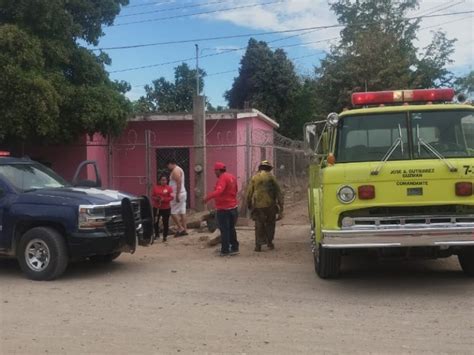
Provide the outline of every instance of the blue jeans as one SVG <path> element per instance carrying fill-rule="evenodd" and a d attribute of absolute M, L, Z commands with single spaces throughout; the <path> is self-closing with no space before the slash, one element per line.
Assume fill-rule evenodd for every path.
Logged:
<path fill-rule="evenodd" d="M 237 220 L 238 216 L 238 212 L 237 208 L 227 210 L 217 210 L 216 216 L 221 234 L 221 253 L 227 254 L 231 251 L 235 251 L 235 252 L 239 250 L 239 244 L 237 238 L 235 227 Z"/>

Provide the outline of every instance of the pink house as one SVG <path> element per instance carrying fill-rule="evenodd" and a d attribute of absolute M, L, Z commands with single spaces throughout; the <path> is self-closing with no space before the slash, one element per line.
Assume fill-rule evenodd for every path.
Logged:
<path fill-rule="evenodd" d="M 85 159 L 97 161 L 102 177 L 103 187 L 121 190 L 139 195 L 147 195 L 152 184 L 156 182 L 159 174 L 166 171 L 165 161 L 173 157 L 185 171 L 187 176 L 186 186 L 190 197 L 190 207 L 194 207 L 194 186 L 195 174 L 193 134 L 193 118 L 191 113 L 161 114 L 135 117 L 130 121 L 120 137 L 109 140 L 96 133 L 92 138 L 84 137 L 75 144 L 66 146 L 27 147 L 21 152 L 47 164 L 68 180 L 72 179 L 76 166 Z M 273 161 L 273 130 L 279 126 L 274 120 L 257 110 L 252 109 L 241 111 L 229 111 L 206 114 L 206 147 L 207 163 L 205 167 L 207 176 L 206 183 L 206 191 L 212 190 L 216 180 L 213 170 L 214 161 L 223 161 L 227 166 L 228 171 L 236 175 L 240 189 L 245 183 L 263 158 Z M 92 170 L 87 173 L 92 177 Z"/>

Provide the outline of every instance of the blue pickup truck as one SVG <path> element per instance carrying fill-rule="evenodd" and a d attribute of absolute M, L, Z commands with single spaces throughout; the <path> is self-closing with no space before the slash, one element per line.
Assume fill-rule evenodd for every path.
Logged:
<path fill-rule="evenodd" d="M 94 162 L 88 161 L 81 163 L 71 185 L 44 165 L 26 158 L 11 158 L 7 152 L 0 152 L 0 256 L 4 256 L 17 258 L 21 268 L 28 278 L 35 280 L 51 280 L 61 276 L 70 261 L 86 258 L 97 261 L 105 262 L 112 261 L 124 252 L 133 253 L 138 245 L 146 245 L 152 243 L 154 235 L 152 211 L 149 200 L 145 196 L 137 197 L 111 190 L 101 189 L 100 175 Z M 90 169 L 95 168 L 96 180 L 80 180 L 84 174 L 83 168 Z"/>

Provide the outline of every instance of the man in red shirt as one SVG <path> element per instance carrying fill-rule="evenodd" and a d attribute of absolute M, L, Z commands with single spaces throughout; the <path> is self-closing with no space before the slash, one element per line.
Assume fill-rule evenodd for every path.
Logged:
<path fill-rule="evenodd" d="M 216 162 L 214 166 L 215 173 L 218 179 L 214 191 L 202 200 L 206 203 L 215 198 L 215 206 L 217 211 L 216 215 L 219 228 L 221 232 L 221 256 L 234 255 L 238 254 L 239 248 L 235 227 L 238 216 L 237 185 L 237 181 L 234 175 L 227 172 L 225 164 L 221 162 Z"/>

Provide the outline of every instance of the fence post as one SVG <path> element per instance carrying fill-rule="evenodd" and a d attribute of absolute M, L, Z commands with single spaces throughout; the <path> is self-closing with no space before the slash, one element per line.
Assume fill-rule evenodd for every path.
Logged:
<path fill-rule="evenodd" d="M 150 131 L 146 129 L 145 134 L 145 174 L 146 196 L 150 197 L 151 183 L 151 174 L 150 153 Z"/>
<path fill-rule="evenodd" d="M 108 184 L 107 188 L 111 189 L 115 189 L 113 175 L 114 174 L 113 169 L 113 144 L 112 139 L 109 135 L 107 138 L 107 159 L 108 179 L 107 184 Z"/>
<path fill-rule="evenodd" d="M 252 174 L 252 164 L 253 138 L 252 133 L 251 126 L 250 122 L 246 122 L 246 144 L 245 167 L 246 171 L 245 176 L 246 180 L 244 186 L 246 187 L 251 178 Z M 246 218 L 250 218 L 250 212 L 247 207 L 247 203 L 243 203 L 243 209 L 242 213 Z M 245 199 L 246 193 L 245 190 L 243 194 L 243 199 Z"/>
<path fill-rule="evenodd" d="M 292 170 L 293 184 L 296 184 L 297 180 L 296 175 L 296 149 L 294 145 L 292 148 Z"/>
<path fill-rule="evenodd" d="M 207 167 L 206 146 L 206 133 L 205 100 L 205 96 L 196 95 L 193 99 L 193 135 L 194 157 L 194 162 L 195 166 L 190 168 L 194 170 L 195 185 L 194 192 L 194 203 L 196 211 L 205 211 L 206 206 L 202 201 L 202 199 L 206 194 Z M 200 171 L 195 168 L 200 166 Z"/>

